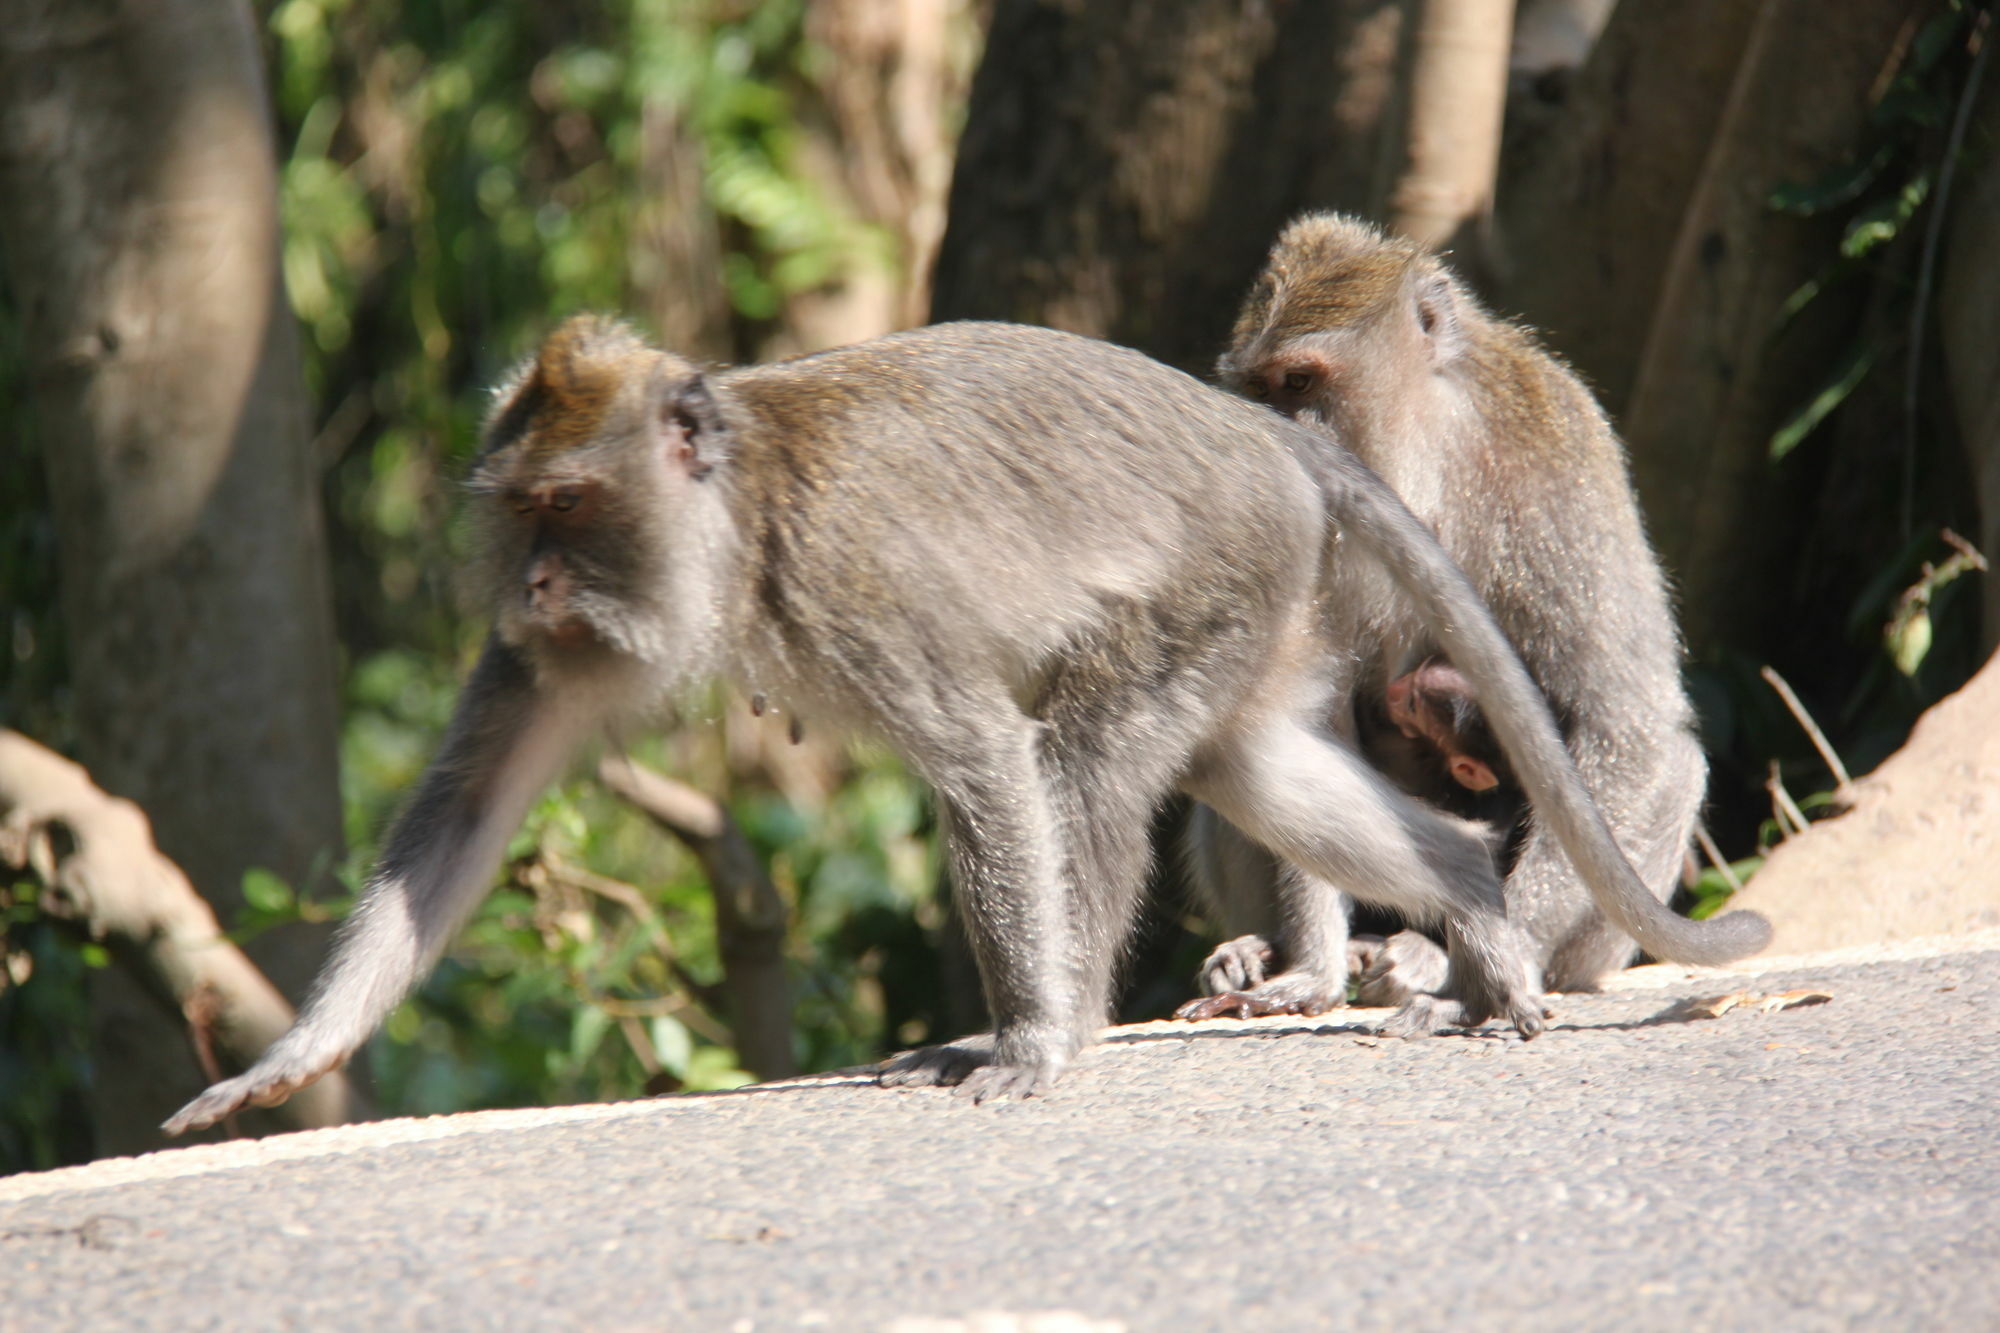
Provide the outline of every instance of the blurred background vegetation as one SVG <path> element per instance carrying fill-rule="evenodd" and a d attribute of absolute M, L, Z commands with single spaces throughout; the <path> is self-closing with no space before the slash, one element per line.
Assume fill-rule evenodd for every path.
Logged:
<path fill-rule="evenodd" d="M 1080 18 L 1029 0 L 595 0 L 560 6 L 456 0 L 283 0 L 254 7 L 275 132 L 284 289 L 299 324 L 312 465 L 323 501 L 338 666 L 341 854 L 281 870 L 254 863 L 227 892 L 235 938 L 341 916 L 393 808 L 430 753 L 485 627 L 451 585 L 463 549 L 455 499 L 492 383 L 566 312 L 623 311 L 668 345 L 710 361 L 756 360 L 824 347 L 949 314 L 1024 318 L 1112 336 L 1204 372 L 1256 261 L 1285 216 L 1312 205 L 1381 213 L 1375 142 L 1386 123 L 1396 1 L 1284 7 L 1224 0 L 1106 7 Z M 1871 3 L 1847 28 L 1863 78 L 1853 116 L 1811 124 L 1806 158 L 1746 157 L 1728 184 L 1755 197 L 1754 225 L 1785 218 L 1788 281 L 1778 309 L 1744 319 L 1759 349 L 1804 336 L 1809 350 L 1760 368 L 1768 405 L 1727 404 L 1753 435 L 1758 479 L 1728 503 L 1697 502 L 1735 536 L 1690 536 L 1647 486 L 1680 466 L 1618 390 L 1644 358 L 1635 336 L 1618 363 L 1536 278 L 1568 263 L 1579 242 L 1535 237 L 1594 224 L 1560 188 L 1563 153 L 1602 128 L 1611 62 L 1663 39 L 1608 3 L 1521 6 L 1582 14 L 1580 34 L 1541 66 L 1518 40 L 1499 211 L 1521 243 L 1510 264 L 1469 234 L 1459 256 L 1502 309 L 1526 311 L 1600 387 L 1629 434 L 1654 527 L 1696 610 L 1694 679 L 1716 768 L 1711 825 L 1731 858 L 1773 840 L 1770 765 L 1808 792 L 1832 780 L 1755 670 L 1780 661 L 1858 770 L 1889 754 L 1923 708 L 1967 679 L 1991 643 L 1973 580 L 1948 578 L 1946 524 L 1981 539 L 1980 460 L 1947 403 L 1926 304 L 1939 283 L 1938 191 L 1959 160 L 1983 165 L 1991 144 L 1961 123 L 1978 98 L 1985 5 Z M 512 845 L 506 879 L 433 976 L 370 1048 L 376 1110 L 415 1113 L 724 1087 L 747 1080 L 722 1001 L 714 901 L 697 860 L 591 778 L 551 791 Z M 892 758 L 789 731 L 719 691 L 687 726 L 634 742 L 637 757 L 725 800 L 789 906 L 797 1068 L 856 1064 L 975 1023 L 939 896 L 926 798 Z M 106 1150 L 85 1092 L 118 1075 L 92 1056 L 89 977 L 107 958 L 19 886 L 0 900 L 0 1171 L 54 1165 Z M 58 536 L 31 381 L 37 363 L 19 279 L 0 290 L 0 723 L 88 759 L 57 584 Z M 1653 62 L 1724 87 L 1758 79 L 1741 5 L 1682 9 L 1735 15 Z M 1178 999 L 1192 944 L 1169 892 L 1134 965 L 1134 1013 Z M 1572 301 L 1617 302 L 1579 252 Z M 1623 267 L 1666 271 L 1664 244 Z M 1509 215 L 1511 179 L 1542 191 Z M 1696 163 L 1674 197 L 1700 208 Z M 1770 120 L 1711 130 L 1771 138 Z M 1712 871 L 1697 896 L 1728 891 Z"/>

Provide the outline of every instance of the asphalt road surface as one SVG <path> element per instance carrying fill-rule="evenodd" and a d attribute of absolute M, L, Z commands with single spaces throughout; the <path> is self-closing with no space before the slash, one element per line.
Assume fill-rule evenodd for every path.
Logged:
<path fill-rule="evenodd" d="M 1318 1328 L 1657 1329 L 2000 1329 L 2000 931 L 1947 943 L 1712 972 L 1642 968 L 1605 995 L 1557 998 L 1552 1029 L 1530 1045 L 1496 1032 L 1400 1042 L 1370 1035 L 1380 1010 L 1313 1020 L 1118 1029 L 1043 1099 L 975 1108 L 938 1091 L 890 1092 L 848 1078 L 613 1106 L 436 1117 L 207 1147 L 0 1181 L 0 1329 L 285 1328 L 892 1329 L 899 1333 Z"/>

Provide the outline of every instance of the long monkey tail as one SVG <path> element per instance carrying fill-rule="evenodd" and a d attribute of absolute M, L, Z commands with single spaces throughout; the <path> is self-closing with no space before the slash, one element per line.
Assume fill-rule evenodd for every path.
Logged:
<path fill-rule="evenodd" d="M 1331 521 L 1381 561 L 1451 661 L 1469 680 L 1538 817 L 1549 824 L 1607 918 L 1655 957 L 1695 965 L 1720 964 L 1755 954 L 1770 944 L 1770 922 L 1752 911 L 1737 911 L 1701 923 L 1673 914 L 1649 892 L 1621 851 L 1562 741 L 1547 702 L 1466 575 L 1388 485 L 1349 451 L 1302 426 L 1289 439 L 1295 454 L 1321 487 Z"/>

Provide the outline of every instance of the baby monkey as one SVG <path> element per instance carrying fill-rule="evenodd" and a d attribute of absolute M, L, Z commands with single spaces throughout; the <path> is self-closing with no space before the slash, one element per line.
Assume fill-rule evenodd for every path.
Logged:
<path fill-rule="evenodd" d="M 1509 767 L 1464 677 L 1444 659 L 1430 658 L 1388 684 L 1384 693 L 1381 724 L 1363 725 L 1363 750 L 1374 763 L 1409 792 L 1448 808 L 1474 798 L 1482 802 L 1478 808 L 1456 808 L 1454 812 L 1473 818 L 1488 818 L 1499 814 L 1499 802 L 1519 804 Z"/>

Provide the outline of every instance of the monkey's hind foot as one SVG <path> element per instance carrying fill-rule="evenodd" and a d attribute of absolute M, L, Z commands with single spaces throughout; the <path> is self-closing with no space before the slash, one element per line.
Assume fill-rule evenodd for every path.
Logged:
<path fill-rule="evenodd" d="M 1056 1079 L 1064 1066 L 1060 1062 L 1001 1063 L 996 1060 L 994 1034 L 983 1034 L 904 1053 L 885 1061 L 878 1081 L 885 1087 L 953 1087 L 955 1095 L 969 1099 L 976 1104 L 990 1100 L 1021 1099 L 1045 1091 Z"/>
<path fill-rule="evenodd" d="M 1449 957 L 1441 946 L 1417 931 L 1403 930 L 1382 941 L 1358 937 L 1350 943 L 1350 962 L 1357 965 L 1357 1003 L 1370 1007 L 1401 1007 L 1420 995 L 1435 994 L 1446 989 L 1450 972 Z"/>
<path fill-rule="evenodd" d="M 1197 974 L 1198 985 L 1207 997 L 1220 997 L 1228 993 L 1248 991 L 1265 983 L 1276 956 L 1273 946 L 1261 935 L 1247 934 L 1217 946 L 1202 963 Z"/>
<path fill-rule="evenodd" d="M 1428 1036 L 1443 1030 L 1474 1028 L 1496 1015 L 1475 1012 L 1460 1000 L 1449 996 L 1422 994 L 1410 997 L 1382 1027 L 1382 1035 L 1407 1039 Z M 1540 998 L 1532 995 L 1510 996 L 1505 1002 L 1503 1015 L 1524 1041 L 1531 1040 L 1544 1029 L 1547 1012 Z"/>
<path fill-rule="evenodd" d="M 1277 1015 L 1315 1016 L 1341 1006 L 1346 998 L 1341 989 L 1328 986 L 1311 974 L 1294 972 L 1281 975 L 1250 989 L 1232 991 L 1191 1001 L 1177 1009 L 1174 1016 L 1178 1019 L 1189 1021 L 1220 1017 L 1249 1018 Z"/>
<path fill-rule="evenodd" d="M 989 1064 L 970 1073 L 954 1090 L 956 1096 L 967 1098 L 976 1104 L 991 1100 L 1020 1100 L 1043 1093 L 1053 1084 L 1060 1071 L 1059 1067 Z"/>

